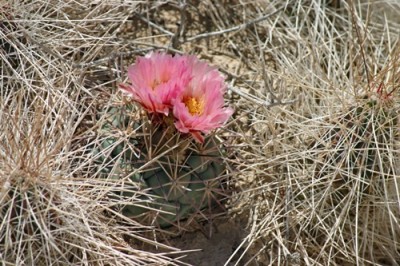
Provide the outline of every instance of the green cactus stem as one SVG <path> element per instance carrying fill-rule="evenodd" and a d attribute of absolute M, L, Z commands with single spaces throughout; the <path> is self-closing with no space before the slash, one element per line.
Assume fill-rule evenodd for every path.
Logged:
<path fill-rule="evenodd" d="M 129 176 L 129 181 L 119 194 L 128 200 L 134 195 L 139 195 L 134 203 L 121 206 L 121 211 L 125 216 L 152 223 L 163 228 L 173 225 L 177 225 L 180 221 L 198 213 L 207 208 L 211 208 L 214 203 L 218 201 L 221 184 L 221 178 L 225 170 L 219 149 L 219 142 L 213 137 L 207 138 L 204 144 L 197 143 L 188 136 L 182 136 L 168 123 L 159 119 L 151 121 L 134 121 L 129 116 L 130 108 L 122 107 L 112 107 L 106 113 L 104 122 L 100 129 L 100 139 L 99 144 L 94 150 L 99 177 L 118 179 Z M 134 132 L 129 136 L 123 136 L 122 132 Z"/>

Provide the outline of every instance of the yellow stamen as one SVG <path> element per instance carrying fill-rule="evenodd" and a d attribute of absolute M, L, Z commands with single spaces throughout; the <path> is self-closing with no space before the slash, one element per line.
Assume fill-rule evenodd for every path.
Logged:
<path fill-rule="evenodd" d="M 201 99 L 200 100 L 194 97 L 188 97 L 184 99 L 184 103 L 188 109 L 189 113 L 192 115 L 200 115 L 203 113 L 204 109 L 204 101 L 205 100 Z"/>

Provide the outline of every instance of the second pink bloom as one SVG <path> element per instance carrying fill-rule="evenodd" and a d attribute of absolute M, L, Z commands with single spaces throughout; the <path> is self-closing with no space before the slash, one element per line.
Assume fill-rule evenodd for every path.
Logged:
<path fill-rule="evenodd" d="M 205 63 L 200 61 L 194 56 L 186 56 L 185 58 L 191 70 L 191 81 L 185 86 L 181 95 L 174 100 L 173 109 L 173 113 L 176 119 L 175 125 L 178 130 L 183 133 L 188 133 L 192 134 L 194 138 L 201 142 L 205 141 L 201 133 L 208 134 L 210 131 L 219 127 L 227 121 L 234 111 L 230 108 L 224 108 L 224 100 L 223 96 L 226 89 L 224 79 L 216 69 L 209 66 Z"/>

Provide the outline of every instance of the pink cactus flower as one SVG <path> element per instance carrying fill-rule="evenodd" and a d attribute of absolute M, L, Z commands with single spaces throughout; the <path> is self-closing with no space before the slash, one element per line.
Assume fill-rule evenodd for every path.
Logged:
<path fill-rule="evenodd" d="M 190 133 L 198 142 L 204 142 L 204 138 L 201 133 L 207 134 L 212 130 L 219 127 L 227 121 L 234 111 L 230 108 L 224 108 L 224 102 L 223 95 L 226 89 L 224 79 L 216 69 L 209 66 L 205 63 L 200 61 L 194 56 L 186 56 L 185 58 L 189 65 L 191 70 L 191 80 L 184 88 L 180 96 L 174 100 L 173 109 L 173 113 L 176 119 L 175 125 L 178 130 L 183 133 Z"/>
<path fill-rule="evenodd" d="M 171 109 L 173 100 L 182 94 L 183 88 L 186 87 L 189 82 L 192 74 L 188 71 L 187 62 L 184 57 L 178 55 L 173 57 L 168 54 L 155 52 L 147 54 L 145 57 L 138 57 L 135 64 L 129 67 L 128 72 L 128 76 L 131 82 L 131 85 L 120 85 L 120 88 L 151 113 L 155 112 L 168 115 L 170 109 Z"/>

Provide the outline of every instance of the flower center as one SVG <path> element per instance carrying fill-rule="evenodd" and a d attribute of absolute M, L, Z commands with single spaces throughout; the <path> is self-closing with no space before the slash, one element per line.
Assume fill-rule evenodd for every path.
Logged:
<path fill-rule="evenodd" d="M 183 101 L 186 106 L 188 110 L 191 115 L 200 115 L 203 113 L 204 109 L 204 100 L 202 99 L 198 99 L 194 97 L 185 97 Z"/>

